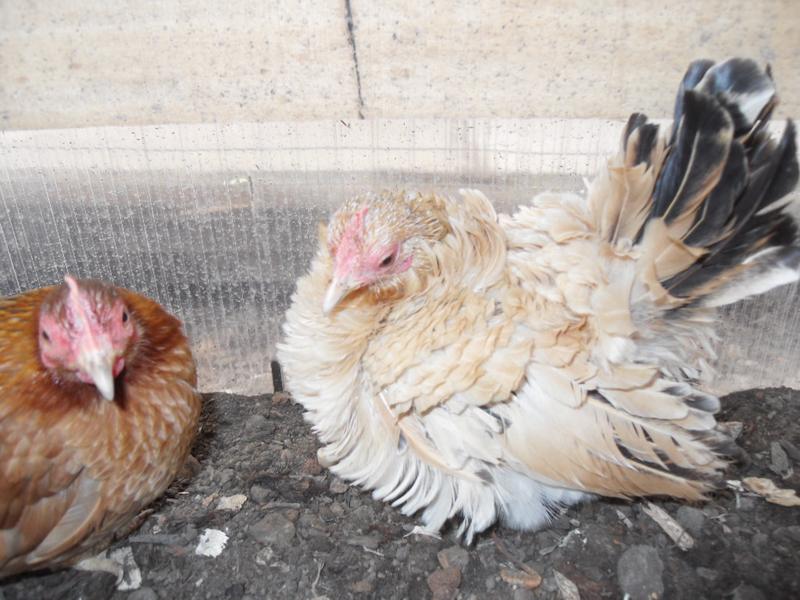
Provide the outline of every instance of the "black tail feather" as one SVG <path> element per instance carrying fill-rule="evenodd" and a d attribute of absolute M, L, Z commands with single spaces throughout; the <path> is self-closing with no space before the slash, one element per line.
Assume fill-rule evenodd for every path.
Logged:
<path fill-rule="evenodd" d="M 772 212 L 758 213 L 786 195 L 795 187 L 798 179 L 798 167 L 794 125 L 790 121 L 777 148 L 772 140 L 767 140 L 755 151 L 760 164 L 749 176 L 746 188 L 739 196 L 729 221 L 734 230 L 726 238 L 710 246 L 710 252 L 684 272 L 662 284 L 675 296 L 689 296 L 694 289 L 703 286 L 729 269 L 741 264 L 749 255 L 767 247 L 791 245 L 797 242 L 797 224 L 791 216 L 778 210 Z M 715 199 L 713 193 L 708 201 Z"/>
<path fill-rule="evenodd" d="M 720 235 L 731 218 L 736 201 L 740 196 L 746 185 L 747 173 L 747 164 L 744 148 L 738 141 L 734 141 L 731 146 L 726 164 L 718 184 L 714 189 L 705 203 L 697 221 L 686 238 L 686 243 L 691 246 L 698 247 L 705 247 L 719 240 Z"/>
<path fill-rule="evenodd" d="M 763 69 L 752 59 L 733 58 L 708 69 L 696 87 L 698 91 L 713 96 L 726 110 L 733 122 L 736 137 L 742 137 L 767 122 L 777 102 L 774 85 L 769 68 Z M 762 102 L 762 98 L 767 100 Z"/>
<path fill-rule="evenodd" d="M 716 185 L 727 157 L 732 137 L 732 123 L 727 113 L 721 109 L 714 98 L 692 91 L 687 91 L 684 97 L 684 116 L 678 128 L 676 144 L 658 178 L 653 196 L 653 204 L 652 217 L 664 216 L 668 223 L 673 220 L 685 210 L 686 203 L 710 183 Z"/>
<path fill-rule="evenodd" d="M 760 210 L 784 197 L 794 189 L 798 181 L 799 173 L 797 155 L 796 132 L 795 123 L 789 119 L 777 151 L 780 155 L 780 159 L 769 188 L 761 204 Z"/>
<path fill-rule="evenodd" d="M 685 244 L 706 249 L 706 253 L 691 266 L 661 283 L 674 297 L 689 297 L 699 290 L 706 293 L 714 287 L 714 281 L 731 269 L 739 268 L 748 258 L 769 247 L 794 245 L 797 241 L 797 225 L 779 201 L 795 188 L 798 180 L 798 167 L 795 125 L 789 121 L 779 142 L 771 138 L 766 126 L 777 101 L 770 69 L 762 70 L 753 60 L 731 59 L 721 64 L 703 60 L 691 64 L 680 86 L 667 156 L 658 175 L 652 197 L 650 219 L 661 218 L 668 224 L 685 214 L 693 215 L 694 221 L 682 239 Z M 637 148 L 628 148 L 627 156 L 635 158 L 634 164 L 648 161 L 657 131 L 642 114 L 631 116 L 625 131 L 625 140 L 637 140 Z M 644 226 L 634 241 L 638 243 L 645 230 Z"/>
<path fill-rule="evenodd" d="M 653 150 L 658 140 L 659 127 L 655 124 L 647 122 L 647 116 L 641 113 L 633 113 L 629 118 L 628 122 L 624 131 L 623 140 L 623 147 L 626 148 L 626 165 L 633 166 L 644 163 L 650 167 Z M 636 140 L 630 139 L 633 134 Z"/>
<path fill-rule="evenodd" d="M 670 142 L 670 145 L 674 145 L 675 140 L 684 109 L 683 100 L 686 91 L 694 89 L 704 76 L 709 69 L 714 66 L 714 61 L 708 60 L 698 60 L 691 63 L 686 72 L 677 92 L 673 117 L 673 124 Z"/>

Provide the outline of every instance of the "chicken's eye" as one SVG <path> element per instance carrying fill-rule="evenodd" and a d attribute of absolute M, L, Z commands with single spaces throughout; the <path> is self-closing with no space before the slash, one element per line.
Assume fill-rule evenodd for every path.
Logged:
<path fill-rule="evenodd" d="M 43 330 L 41 334 L 44 341 L 48 342 L 50 341 L 50 337 L 47 332 Z"/>
<path fill-rule="evenodd" d="M 124 323 L 128 321 L 128 313 L 127 311 L 123 311 L 122 316 L 122 322 Z"/>
<path fill-rule="evenodd" d="M 386 267 L 390 265 L 393 261 L 394 259 L 394 255 L 388 255 L 381 261 L 380 266 L 382 267 Z"/>

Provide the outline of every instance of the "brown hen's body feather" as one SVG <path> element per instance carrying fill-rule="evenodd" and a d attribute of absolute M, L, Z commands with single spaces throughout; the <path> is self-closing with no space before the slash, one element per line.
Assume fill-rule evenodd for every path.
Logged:
<path fill-rule="evenodd" d="M 67 565 L 108 545 L 135 516 L 165 490 L 185 461 L 197 428 L 201 400 L 196 390 L 195 365 L 179 321 L 153 301 L 118 287 L 116 291 L 126 304 L 137 329 L 137 338 L 129 352 L 126 369 L 117 377 L 115 399 L 110 402 L 101 397 L 94 385 L 57 378 L 41 364 L 38 353 L 38 318 L 41 305 L 57 288 L 44 288 L 0 300 L 0 526 L 0 578 L 29 570 Z"/>
<path fill-rule="evenodd" d="M 703 61 L 692 65 L 679 94 L 673 131 L 668 141 L 641 115 L 633 115 L 624 132 L 621 150 L 591 186 L 587 198 L 566 194 L 542 194 L 511 216 L 498 215 L 482 193 L 467 189 L 460 199 L 398 194 L 352 201 L 333 219 L 309 274 L 300 280 L 285 325 L 286 342 L 278 348 L 290 388 L 324 445 L 318 457 L 338 475 L 363 486 L 411 514 L 421 510 L 425 526 L 435 530 L 459 514 L 467 539 L 499 519 L 516 528 L 537 528 L 555 509 L 598 494 L 619 497 L 662 494 L 698 500 L 716 484 L 730 441 L 716 429 L 717 398 L 698 390 L 713 356 L 715 307 L 797 280 L 800 261 L 793 224 L 779 201 L 797 182 L 797 160 L 791 123 L 777 145 L 762 127 L 776 101 L 771 78 L 751 61 L 735 59 L 716 65 Z M 382 264 L 370 272 L 360 266 L 372 262 L 336 254 L 340 248 L 370 249 L 374 239 L 379 248 L 400 248 L 397 255 L 413 265 L 405 272 Z M 352 286 L 332 311 L 326 286 Z M 358 265 L 369 284 L 354 287 L 349 265 Z M 356 230 L 358 246 L 340 242 Z M 433 215 L 443 222 L 425 225 Z"/>

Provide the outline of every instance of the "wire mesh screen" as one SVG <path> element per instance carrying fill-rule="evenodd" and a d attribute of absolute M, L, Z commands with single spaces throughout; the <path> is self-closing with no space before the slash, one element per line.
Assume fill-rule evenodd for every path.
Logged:
<path fill-rule="evenodd" d="M 583 192 L 585 182 L 615 149 L 622 123 L 599 120 L 490 120 L 375 121 L 95 128 L 51 131 L 8 131 L 0 134 L 0 293 L 6 295 L 61 281 L 65 272 L 106 279 L 157 299 L 185 322 L 192 340 L 202 389 L 255 394 L 271 390 L 270 366 L 296 278 L 305 272 L 316 247 L 317 227 L 345 199 L 355 194 L 392 188 L 456 193 L 460 187 L 478 187 L 494 200 L 499 210 L 508 211 L 544 190 Z M 725 310 L 714 391 L 722 392 L 758 385 L 800 386 L 800 302 L 795 285 Z"/>

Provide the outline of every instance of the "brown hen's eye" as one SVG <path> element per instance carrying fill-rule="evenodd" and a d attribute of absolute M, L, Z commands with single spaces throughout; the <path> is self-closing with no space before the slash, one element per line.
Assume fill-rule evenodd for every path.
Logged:
<path fill-rule="evenodd" d="M 127 311 L 123 311 L 122 316 L 122 322 L 124 323 L 128 321 L 128 315 Z"/>
<path fill-rule="evenodd" d="M 390 265 L 394 259 L 394 255 L 389 255 L 382 260 L 380 264 L 381 267 L 386 267 Z"/>

